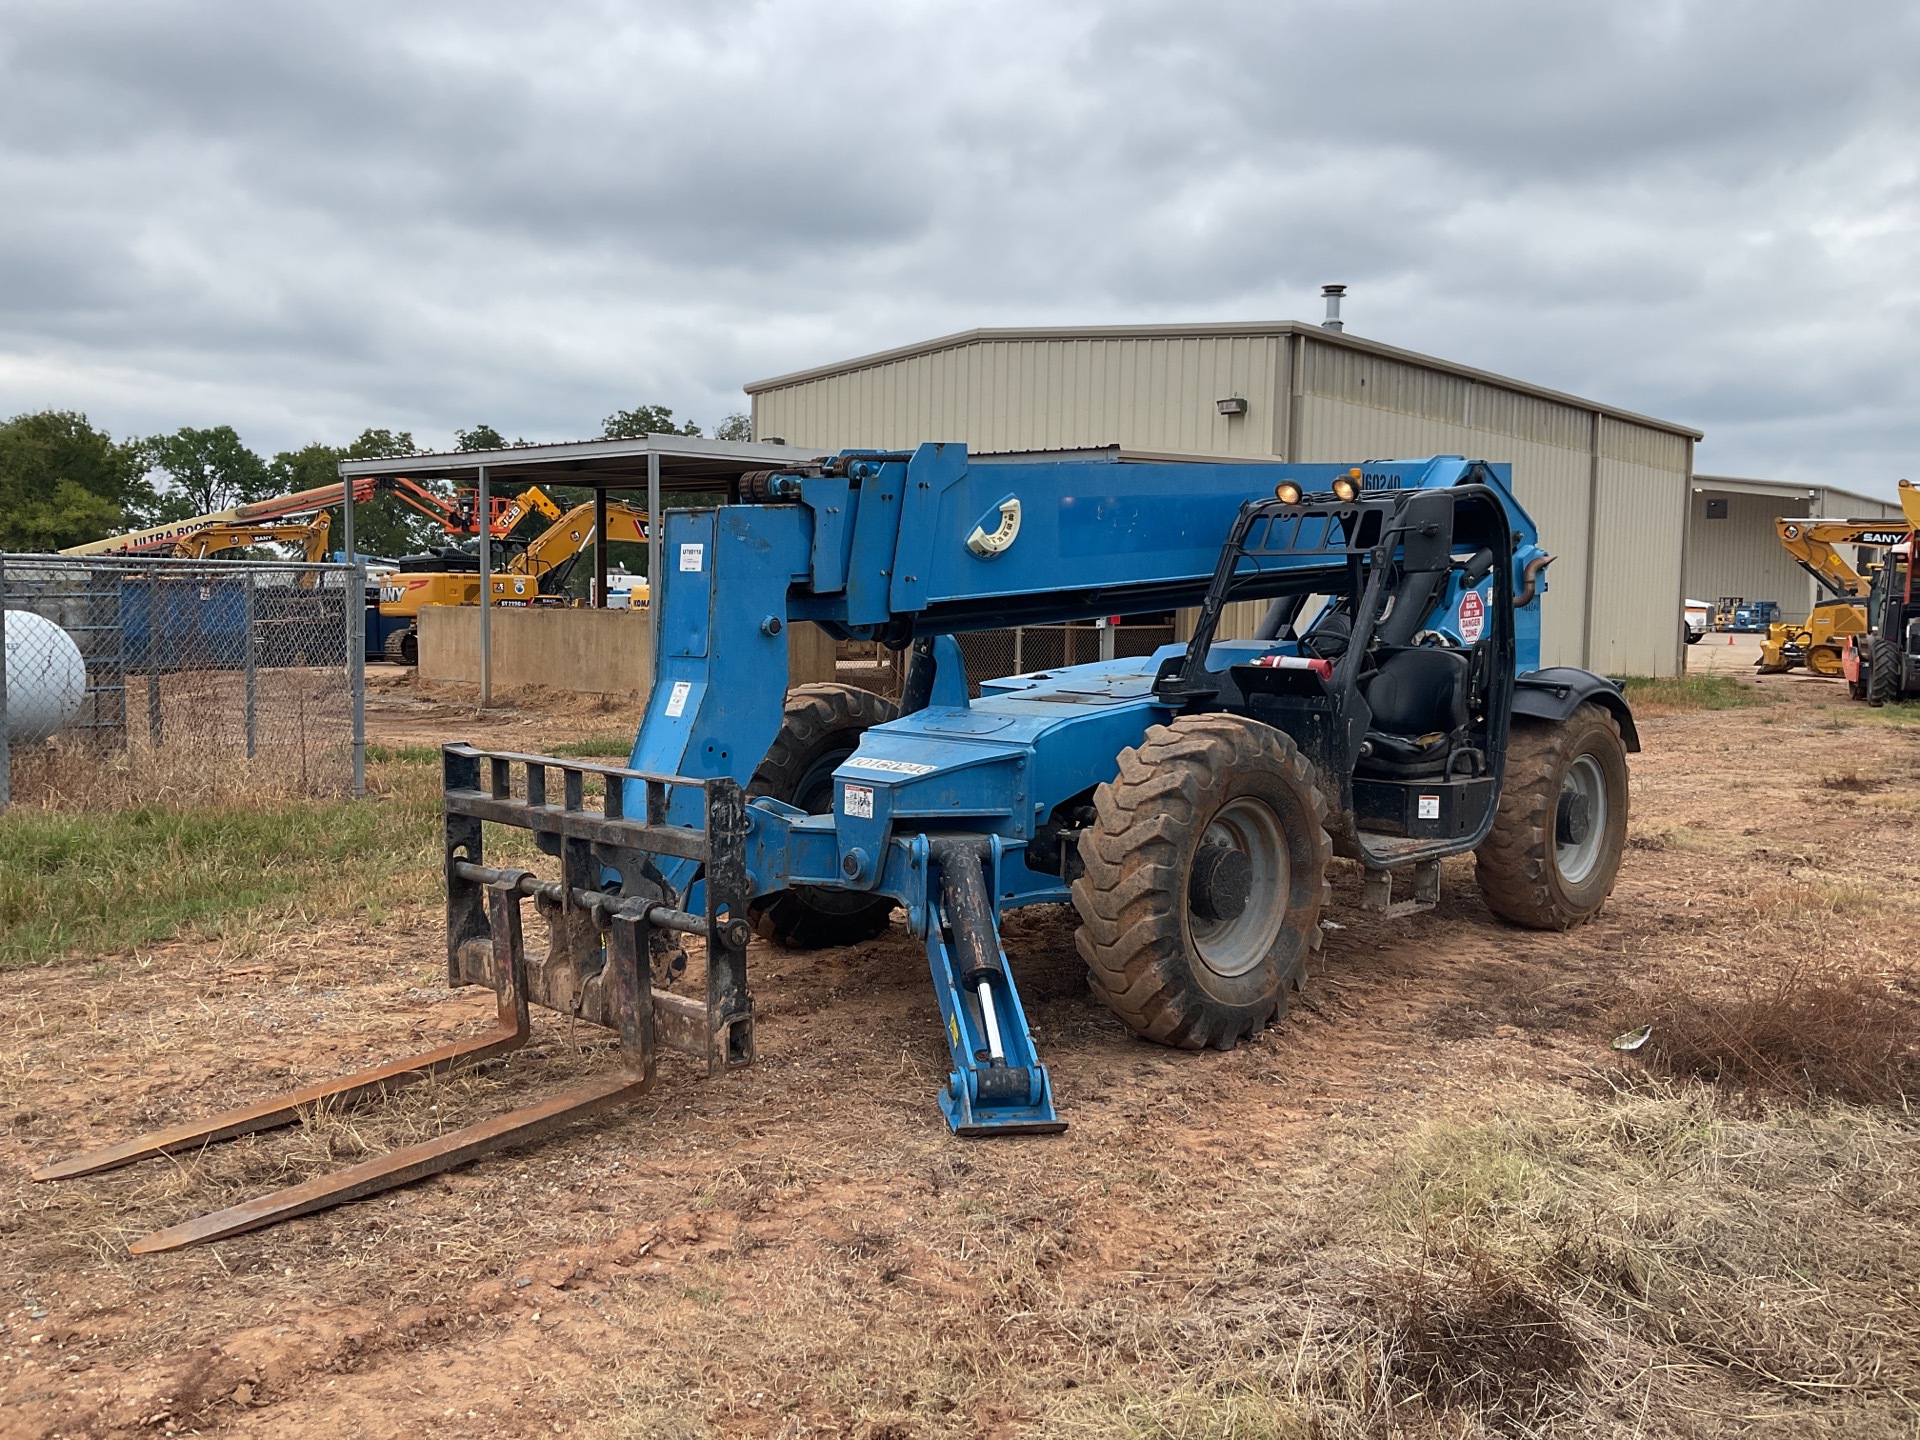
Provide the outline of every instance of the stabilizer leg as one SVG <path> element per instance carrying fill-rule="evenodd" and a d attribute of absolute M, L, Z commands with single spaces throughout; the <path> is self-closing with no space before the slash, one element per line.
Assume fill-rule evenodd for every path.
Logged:
<path fill-rule="evenodd" d="M 939 872 L 940 906 L 926 937 L 930 965 L 954 1067 L 939 1103 L 954 1133 L 964 1136 L 1060 1132 L 1067 1127 L 1054 1111 L 1049 1076 L 1037 1058 L 1018 993 L 1006 965 L 977 847 L 970 842 L 936 841 L 930 852 Z"/>

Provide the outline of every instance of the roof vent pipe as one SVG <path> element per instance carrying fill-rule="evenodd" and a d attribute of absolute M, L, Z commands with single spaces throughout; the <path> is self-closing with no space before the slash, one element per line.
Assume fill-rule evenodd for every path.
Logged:
<path fill-rule="evenodd" d="M 1347 287 L 1342 284 L 1327 284 L 1322 287 L 1322 294 L 1326 303 L 1326 311 L 1323 328 L 1337 332 L 1343 331 L 1344 327 L 1340 313 L 1341 301 Z"/>

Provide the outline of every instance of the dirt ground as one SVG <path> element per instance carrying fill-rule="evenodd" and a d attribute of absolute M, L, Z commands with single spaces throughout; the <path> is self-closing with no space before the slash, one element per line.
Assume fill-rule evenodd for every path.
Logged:
<path fill-rule="evenodd" d="M 1783 676 L 1770 706 L 1645 716 L 1627 863 L 1602 918 L 1565 936 L 1502 927 L 1481 906 L 1469 861 L 1448 862 L 1437 912 L 1390 922 L 1361 914 L 1357 871 L 1338 866 L 1324 954 L 1286 1021 L 1232 1054 L 1171 1052 L 1134 1039 L 1089 996 L 1064 910 L 1013 916 L 1007 946 L 1069 1130 L 1063 1136 L 968 1142 L 950 1138 L 933 1101 L 947 1064 L 922 953 L 901 926 L 875 943 L 811 955 L 752 951 L 759 1063 L 711 1082 L 670 1056 L 654 1093 L 633 1107 L 406 1189 L 212 1246 L 138 1259 L 125 1246 L 144 1232 L 508 1107 L 614 1064 L 606 1041 L 546 1015 L 531 1047 L 476 1074 L 419 1086 L 380 1107 L 84 1180 L 34 1186 L 27 1171 L 48 1158 L 433 1044 L 488 1023 L 489 1000 L 444 989 L 437 898 L 372 922 L 311 924 L 294 912 L 241 944 L 185 942 L 0 977 L 0 1434 L 8 1436 L 861 1436 L 1481 1434 L 1915 1434 L 1920 1294 L 1911 1260 L 1866 1261 L 1860 1310 L 1794 1325 L 1807 1356 L 1716 1356 L 1711 1337 L 1595 1322 L 1570 1340 L 1591 1377 L 1577 1396 L 1508 1424 L 1438 1400 L 1347 1411 L 1328 1396 L 1374 1393 L 1365 1337 L 1382 1273 L 1435 1241 L 1396 1209 L 1412 1166 L 1450 1136 L 1614 1130 L 1639 1100 L 1609 1044 L 1645 987 L 1691 992 L 1823 959 L 1911 988 L 1920 947 L 1920 729 L 1870 721 L 1829 684 Z M 1826 1145 L 1840 1158 L 1778 1206 L 1831 1204 L 1917 1232 L 1915 1130 L 1899 1113 L 1769 1115 L 1659 1091 L 1696 1131 Z M 615 709 L 524 705 L 488 718 L 383 675 L 372 688 L 371 740 L 396 747 L 459 738 L 525 747 L 628 727 Z M 1771 1224 L 1764 1174 L 1729 1209 L 1731 1231 Z M 1870 1138 L 1872 1194 L 1845 1191 Z"/>

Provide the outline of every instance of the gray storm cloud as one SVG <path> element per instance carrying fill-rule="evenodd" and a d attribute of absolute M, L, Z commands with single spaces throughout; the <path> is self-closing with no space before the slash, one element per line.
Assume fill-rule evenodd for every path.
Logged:
<path fill-rule="evenodd" d="M 1914 462 L 1920 344 L 1915 337 L 1920 12 L 1909 4 L 1170 4 L 194 5 L 88 4 L 0 3 L 0 409 L 75 406 L 120 433 L 227 422 L 264 450 L 390 424 L 437 443 L 476 419 L 535 438 L 589 435 L 609 410 L 648 399 L 709 423 L 743 404 L 743 381 L 973 325 L 1311 317 L 1320 281 L 1346 281 L 1355 331 L 1705 428 L 1699 467 L 1887 490 Z"/>

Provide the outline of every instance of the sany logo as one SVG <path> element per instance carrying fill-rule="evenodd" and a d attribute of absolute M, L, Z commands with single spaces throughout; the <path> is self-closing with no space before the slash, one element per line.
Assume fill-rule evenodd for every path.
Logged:
<path fill-rule="evenodd" d="M 1461 596 L 1459 611 L 1459 632 L 1464 643 L 1471 645 L 1479 641 L 1485 631 L 1485 601 L 1478 590 L 1469 590 Z"/>

